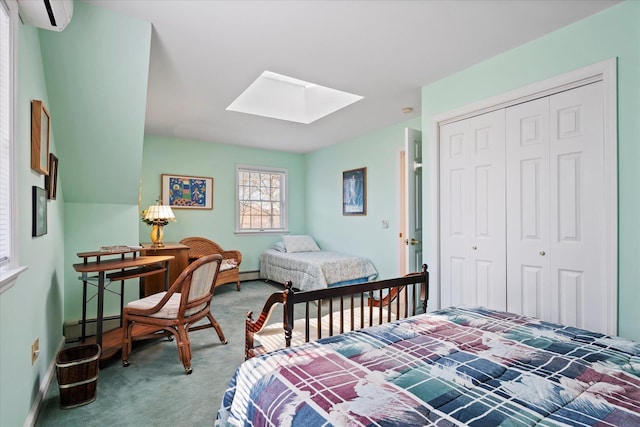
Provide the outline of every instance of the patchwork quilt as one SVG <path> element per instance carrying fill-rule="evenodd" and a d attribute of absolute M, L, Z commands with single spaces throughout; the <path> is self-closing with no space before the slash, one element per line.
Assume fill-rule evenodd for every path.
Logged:
<path fill-rule="evenodd" d="M 377 276 L 377 272 L 371 261 L 367 258 L 331 251 L 321 251 L 285 253 L 270 248 L 260 255 L 260 277 L 282 283 L 291 280 L 295 288 L 306 291 L 326 288 L 335 285 L 360 279 L 367 281 L 373 280 Z"/>
<path fill-rule="evenodd" d="M 476 308 L 459 308 L 446 309 L 315 341 L 299 346 L 275 351 L 246 361 L 238 368 L 230 382 L 217 415 L 216 425 L 261 426 L 533 426 L 640 426 L 640 343 L 508 313 Z"/>

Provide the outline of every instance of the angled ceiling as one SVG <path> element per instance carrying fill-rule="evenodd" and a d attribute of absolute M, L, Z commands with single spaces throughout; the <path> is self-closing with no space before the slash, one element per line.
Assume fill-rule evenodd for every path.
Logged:
<path fill-rule="evenodd" d="M 420 115 L 421 87 L 619 3 L 615 0 L 553 0 L 361 1 L 309 1 L 83 0 L 88 3 L 151 22 L 153 26 L 145 128 L 147 134 L 304 153 L 343 141 Z M 256 78 L 266 70 L 363 96 L 361 100 L 310 124 L 298 123 L 225 110 Z M 413 112 L 404 114 L 403 107 L 413 107 Z"/>

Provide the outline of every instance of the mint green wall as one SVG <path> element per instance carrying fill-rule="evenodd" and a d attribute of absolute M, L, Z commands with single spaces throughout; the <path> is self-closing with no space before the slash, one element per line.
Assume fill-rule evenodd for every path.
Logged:
<path fill-rule="evenodd" d="M 276 235 L 235 235 L 235 187 L 236 183 L 235 170 L 236 164 L 241 164 L 284 168 L 288 169 L 289 230 L 292 234 L 305 232 L 305 170 L 304 155 L 221 144 L 150 136 L 145 136 L 142 167 L 141 210 L 154 203 L 160 196 L 161 174 L 169 174 L 210 177 L 214 178 L 214 191 L 213 210 L 174 209 L 177 221 L 164 227 L 164 242 L 176 242 L 185 237 L 192 236 L 201 236 L 215 241 L 226 249 L 239 249 L 243 255 L 240 271 L 254 271 L 259 269 L 259 254 L 280 237 Z M 139 238 L 141 242 L 150 242 L 150 228 L 138 219 L 141 224 Z"/>
<path fill-rule="evenodd" d="M 61 34 L 19 24 L 18 45 L 18 124 L 17 141 L 18 197 L 17 201 L 19 264 L 29 266 L 13 287 L 0 295 L 0 426 L 23 426 L 62 341 L 64 320 L 81 317 L 81 284 L 71 265 L 79 261 L 76 252 L 96 249 L 103 244 L 137 243 L 139 223 L 137 209 L 138 186 L 142 153 L 151 24 L 115 14 L 81 2 L 75 2 L 73 20 Z M 32 99 L 43 100 L 51 115 L 51 151 L 59 157 L 58 199 L 48 202 L 48 234 L 31 238 L 31 186 L 44 187 L 44 177 L 30 170 L 30 104 Z M 41 355 L 31 367 L 31 343 L 39 336 Z M 107 302 L 106 313 L 120 304 Z"/>
<path fill-rule="evenodd" d="M 57 124 L 56 133 L 59 141 L 60 177 L 65 182 L 66 202 L 132 204 L 137 202 L 145 118 L 147 85 L 151 36 L 151 24 L 79 1 L 75 1 L 73 20 L 63 32 L 40 31 L 47 85 L 50 89 L 52 123 Z"/>
<path fill-rule="evenodd" d="M 358 254 L 371 259 L 379 274 L 378 278 L 390 278 L 398 275 L 400 271 L 400 249 L 399 245 L 400 219 L 400 200 L 399 196 L 400 178 L 400 152 L 404 147 L 406 127 L 421 129 L 420 117 L 335 145 L 308 154 L 306 167 L 307 181 L 306 188 L 307 232 L 315 238 L 321 248 Z M 342 171 L 367 167 L 367 216 L 342 216 Z M 382 229 L 382 220 L 389 220 L 389 228 Z"/>
<path fill-rule="evenodd" d="M 77 1 L 74 5 L 73 20 L 62 33 L 40 30 L 42 55 L 50 98 L 50 114 L 58 142 L 59 176 L 65 195 L 65 320 L 81 319 L 82 299 L 82 285 L 71 265 L 81 261 L 75 254 L 98 249 L 102 245 L 137 244 L 138 238 L 137 204 L 143 144 L 151 30 L 150 23 Z M 120 301 L 115 295 L 107 294 L 105 302 L 105 315 L 119 313 Z M 88 306 L 88 316 L 95 317 L 95 298 Z M 138 284 L 127 282 L 128 297 L 136 296 L 132 291 Z"/>
<path fill-rule="evenodd" d="M 18 181 L 17 219 L 18 223 L 18 249 L 19 263 L 29 268 L 20 276 L 14 286 L 0 295 L 0 426 L 19 426 L 23 425 L 44 376 L 62 341 L 62 335 L 64 283 L 63 279 L 64 265 L 64 202 L 62 193 L 58 192 L 58 199 L 47 202 L 48 216 L 48 233 L 39 237 L 31 237 L 32 186 L 44 187 L 44 177 L 30 169 L 31 111 L 31 100 L 38 99 L 49 105 L 49 100 L 40 51 L 38 32 L 35 28 L 19 25 L 18 104 L 18 123 L 16 145 Z M 41 353 L 35 364 L 31 366 L 31 343 L 39 336 Z M 57 145 L 54 133 L 51 139 L 51 150 L 55 152 Z"/>
<path fill-rule="evenodd" d="M 640 298 L 640 264 L 637 257 L 640 252 L 640 193 L 636 190 L 640 180 L 640 126 L 640 24 L 640 2 L 628 1 L 572 25 L 423 88 L 422 97 L 423 148 L 426 156 L 429 152 L 429 133 L 430 121 L 433 116 L 462 106 L 613 57 L 618 57 L 618 134 L 619 210 L 619 335 L 640 341 L 640 312 L 637 308 Z M 429 225 L 429 174 L 425 173 L 424 223 Z M 429 240 L 429 234 L 424 235 L 425 242 Z M 427 262 L 432 255 L 427 252 L 426 257 Z"/>

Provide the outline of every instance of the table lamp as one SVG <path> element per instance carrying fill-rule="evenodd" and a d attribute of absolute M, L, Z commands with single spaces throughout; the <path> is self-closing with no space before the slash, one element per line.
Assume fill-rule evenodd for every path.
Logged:
<path fill-rule="evenodd" d="M 145 223 L 152 225 L 151 238 L 153 248 L 163 247 L 163 227 L 169 223 L 167 222 L 176 222 L 175 216 L 170 206 L 159 204 L 152 205 L 147 209 L 143 219 Z"/>

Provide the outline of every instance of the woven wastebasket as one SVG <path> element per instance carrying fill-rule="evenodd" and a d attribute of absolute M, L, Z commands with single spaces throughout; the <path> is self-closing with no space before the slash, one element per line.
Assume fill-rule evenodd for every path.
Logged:
<path fill-rule="evenodd" d="M 97 383 L 99 367 L 99 360 L 101 353 L 101 347 L 97 344 L 88 344 L 61 350 L 56 357 L 56 370 L 59 387 L 60 401 L 60 407 L 66 409 L 84 405 L 92 402 L 96 400 Z"/>

